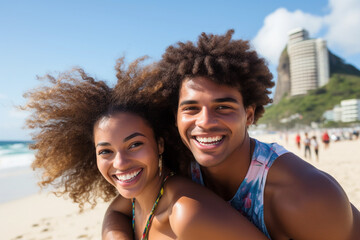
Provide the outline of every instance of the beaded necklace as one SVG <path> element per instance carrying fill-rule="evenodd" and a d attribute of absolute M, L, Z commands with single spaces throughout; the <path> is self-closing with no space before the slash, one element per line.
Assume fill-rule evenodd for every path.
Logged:
<path fill-rule="evenodd" d="M 175 174 L 172 172 L 170 172 L 164 179 L 161 186 L 160 190 L 150 213 L 149 217 L 142 235 L 141 240 L 147 240 L 149 231 L 154 215 L 155 210 L 163 194 L 164 186 L 165 181 L 169 178 L 168 177 L 172 176 Z M 135 233 L 135 198 L 133 198 L 132 203 L 132 224 L 133 230 Z"/>

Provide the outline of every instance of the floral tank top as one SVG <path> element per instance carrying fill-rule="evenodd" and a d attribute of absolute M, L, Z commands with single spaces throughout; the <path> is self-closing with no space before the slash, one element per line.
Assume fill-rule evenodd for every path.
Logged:
<path fill-rule="evenodd" d="M 229 202 L 232 206 L 239 211 L 261 230 L 269 239 L 271 239 L 265 225 L 263 208 L 264 204 L 264 191 L 268 170 L 276 159 L 281 155 L 288 152 L 285 148 L 275 143 L 263 143 L 255 139 L 255 147 L 251 162 L 246 176 L 234 196 Z M 204 186 L 204 184 L 199 164 L 196 162 L 191 162 L 191 170 L 192 180 Z"/>

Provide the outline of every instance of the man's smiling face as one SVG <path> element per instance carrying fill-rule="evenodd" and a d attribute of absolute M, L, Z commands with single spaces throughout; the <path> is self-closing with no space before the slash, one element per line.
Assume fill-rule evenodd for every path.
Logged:
<path fill-rule="evenodd" d="M 177 122 L 178 130 L 183 141 L 193 154 L 197 162 L 204 167 L 208 167 L 217 166 L 229 158 L 236 157 L 236 150 L 241 148 L 245 138 L 247 128 L 252 122 L 254 114 L 254 107 L 249 107 L 245 109 L 241 94 L 238 89 L 224 85 L 220 85 L 205 77 L 196 77 L 183 80 L 179 94 L 179 102 L 177 114 Z"/>

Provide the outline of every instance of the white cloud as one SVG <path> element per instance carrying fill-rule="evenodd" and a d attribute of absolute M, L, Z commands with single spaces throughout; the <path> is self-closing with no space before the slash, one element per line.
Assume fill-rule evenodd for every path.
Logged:
<path fill-rule="evenodd" d="M 328 28 L 328 32 L 326 33 L 324 38 L 328 41 L 328 45 L 331 47 L 336 47 L 344 51 L 345 55 L 351 55 L 360 53 L 360 0 L 329 0 L 329 6 L 332 12 L 327 16 L 325 16 L 325 23 Z"/>
<path fill-rule="evenodd" d="M 310 37 L 313 37 L 323 29 L 324 29 L 325 35 L 321 37 L 327 41 L 329 47 L 337 47 L 339 51 L 343 51 L 347 55 L 357 54 L 360 53 L 360 33 L 359 29 L 360 23 L 360 0 L 329 0 L 329 4 L 330 14 L 322 16 L 317 16 L 303 12 L 299 10 L 291 12 L 284 8 L 279 8 L 265 18 L 263 26 L 253 40 L 253 44 L 256 50 L 272 64 L 276 65 L 278 63 L 279 57 L 287 42 L 288 38 L 288 32 L 293 29 L 299 27 L 305 28 L 309 33 Z"/>
<path fill-rule="evenodd" d="M 264 25 L 253 40 L 253 44 L 255 48 L 259 53 L 273 64 L 277 64 L 282 50 L 283 50 L 286 45 L 288 38 L 288 32 L 293 29 L 300 27 L 304 28 L 308 30 L 310 35 L 317 33 L 321 28 L 323 24 L 323 19 L 320 17 L 305 13 L 299 10 L 294 12 L 290 12 L 284 8 L 279 8 L 274 12 L 269 15 L 265 18 Z"/>

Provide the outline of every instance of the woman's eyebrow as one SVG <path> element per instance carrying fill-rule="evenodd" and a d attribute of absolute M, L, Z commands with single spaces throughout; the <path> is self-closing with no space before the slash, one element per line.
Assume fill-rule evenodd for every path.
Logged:
<path fill-rule="evenodd" d="M 141 133 L 137 132 L 134 133 L 124 138 L 123 142 L 125 142 L 137 136 L 141 136 L 145 137 L 146 136 Z"/>
<path fill-rule="evenodd" d="M 110 143 L 106 142 L 99 142 L 96 146 L 96 147 L 101 146 L 110 146 Z"/>

